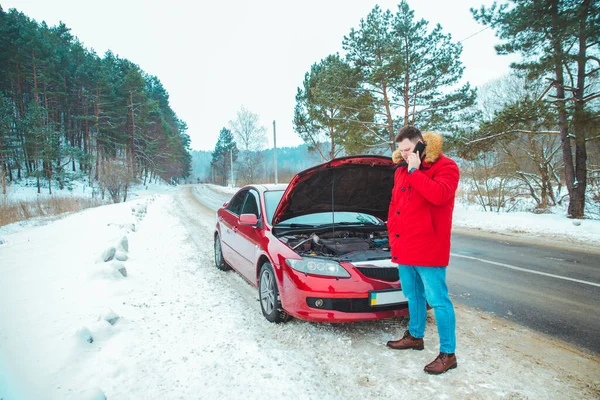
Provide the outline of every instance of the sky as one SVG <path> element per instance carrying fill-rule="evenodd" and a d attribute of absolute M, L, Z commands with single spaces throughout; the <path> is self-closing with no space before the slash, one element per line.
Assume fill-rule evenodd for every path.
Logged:
<path fill-rule="evenodd" d="M 294 319 L 279 326 L 266 322 L 260 310 L 258 291 L 236 274 L 219 272 L 213 265 L 214 213 L 201 208 L 185 194 L 186 186 L 171 187 L 151 185 L 144 192 L 135 187 L 129 202 L 103 206 L 51 219 L 35 219 L 0 227 L 0 397 L 8 400 L 35 399 L 99 400 L 112 399 L 313 399 L 324 400 L 382 398 L 386 399 L 461 398 L 597 399 L 600 365 L 598 358 L 491 314 L 456 303 L 459 368 L 440 376 L 426 375 L 421 368 L 437 356 L 438 342 L 435 323 L 428 317 L 425 350 L 399 353 L 385 348 L 384 342 L 397 338 L 406 328 L 406 320 L 390 320 L 336 325 L 309 323 Z M 585 220 L 577 227 L 565 216 L 522 213 L 486 213 L 458 208 L 453 221 L 476 229 L 517 232 L 531 238 L 539 234 L 575 239 L 590 246 L 600 244 L 600 221 Z M 35 188 L 10 186 L 13 200 L 30 197 Z M 122 261 L 108 260 L 104 256 L 111 247 Z M 125 267 L 127 277 L 118 271 Z M 514 276 L 525 279 L 518 270 Z"/>
<path fill-rule="evenodd" d="M 39 22 L 44 21 L 51 26 L 64 22 L 86 47 L 102 55 L 108 50 L 139 65 L 144 71 L 159 78 L 170 95 L 171 106 L 180 118 L 187 123 L 192 150 L 213 150 L 221 129 L 228 126 L 242 106 L 259 115 L 261 124 L 267 129 L 268 147 L 273 147 L 273 121 L 276 121 L 277 147 L 296 146 L 302 143 L 292 124 L 296 93 L 311 65 L 336 52 L 342 52 L 342 40 L 377 4 L 395 13 L 400 0 L 305 0 L 301 1 L 259 0 L 198 1 L 176 0 L 106 0 L 101 2 L 86 0 L 1 0 L 4 11 L 13 7 Z M 496 55 L 494 45 L 499 43 L 493 31 L 475 22 L 469 9 L 492 4 L 491 0 L 408 0 L 416 18 L 429 21 L 429 29 L 439 22 L 445 33 L 450 33 L 454 41 L 462 41 L 463 51 L 461 59 L 465 67 L 463 82 L 469 81 L 472 86 L 478 86 L 509 73 L 509 64 L 516 58 Z"/>

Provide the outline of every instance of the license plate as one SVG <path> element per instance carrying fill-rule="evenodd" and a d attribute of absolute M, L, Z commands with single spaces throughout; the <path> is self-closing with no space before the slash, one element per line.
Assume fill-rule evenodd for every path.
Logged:
<path fill-rule="evenodd" d="M 400 289 L 386 289 L 388 290 L 372 291 L 369 292 L 369 303 L 372 307 L 392 305 L 403 304 L 407 303 L 407 298 L 403 295 L 403 291 Z"/>

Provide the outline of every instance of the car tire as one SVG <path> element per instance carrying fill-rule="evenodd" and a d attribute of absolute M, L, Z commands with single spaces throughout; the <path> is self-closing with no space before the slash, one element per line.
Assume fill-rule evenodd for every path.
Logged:
<path fill-rule="evenodd" d="M 231 268 L 225 261 L 223 257 L 221 244 L 219 235 L 215 235 L 214 246 L 214 253 L 215 265 L 219 270 L 223 271 L 227 271 L 231 269 Z"/>
<path fill-rule="evenodd" d="M 275 275 L 272 266 L 269 262 L 265 262 L 262 266 L 259 275 L 258 289 L 259 291 L 259 298 L 262 312 L 264 316 L 269 322 L 276 323 L 286 322 L 289 318 L 289 315 L 282 309 Z"/>

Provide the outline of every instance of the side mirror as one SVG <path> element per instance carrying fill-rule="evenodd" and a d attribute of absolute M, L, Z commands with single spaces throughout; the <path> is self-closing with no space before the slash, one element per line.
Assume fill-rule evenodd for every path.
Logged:
<path fill-rule="evenodd" d="M 239 221 L 240 225 L 252 226 L 256 226 L 258 223 L 258 219 L 257 215 L 253 214 L 241 214 L 239 218 Z"/>

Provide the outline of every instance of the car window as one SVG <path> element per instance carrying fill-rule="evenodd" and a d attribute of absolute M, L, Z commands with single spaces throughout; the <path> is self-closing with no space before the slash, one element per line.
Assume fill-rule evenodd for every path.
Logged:
<path fill-rule="evenodd" d="M 247 190 L 243 190 L 245 191 L 238 192 L 230 202 L 227 208 L 227 210 L 236 215 L 240 215 L 242 208 L 243 203 L 248 192 Z"/>
<path fill-rule="evenodd" d="M 254 214 L 258 216 L 259 216 L 259 210 L 257 198 L 258 196 L 256 192 L 252 190 L 250 191 L 249 191 L 244 204 L 242 210 L 241 214 Z"/>

